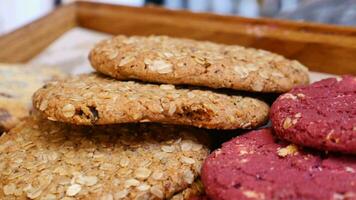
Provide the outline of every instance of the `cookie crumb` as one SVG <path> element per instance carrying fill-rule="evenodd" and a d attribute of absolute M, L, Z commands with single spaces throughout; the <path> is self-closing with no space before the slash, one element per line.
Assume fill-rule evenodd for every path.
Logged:
<path fill-rule="evenodd" d="M 287 99 L 296 100 L 297 98 L 298 97 L 290 93 L 285 93 L 287 94 L 283 94 L 281 97 L 281 99 Z"/>
<path fill-rule="evenodd" d="M 283 123 L 283 128 L 286 129 L 290 128 L 293 124 L 292 119 L 290 117 L 286 117 Z"/>
<path fill-rule="evenodd" d="M 354 169 L 351 167 L 345 167 L 345 170 L 350 173 L 355 173 L 355 169 Z"/>
<path fill-rule="evenodd" d="M 265 198 L 264 194 L 255 192 L 255 191 L 250 190 L 247 190 L 243 191 L 243 193 L 246 197 L 260 200 L 266 199 Z"/>
<path fill-rule="evenodd" d="M 305 97 L 306 96 L 302 93 L 297 93 L 296 96 L 301 99 L 304 99 Z"/>
<path fill-rule="evenodd" d="M 283 148 L 279 148 L 277 151 L 278 156 L 283 157 L 285 157 L 289 155 L 296 155 L 298 152 L 298 147 L 296 145 L 292 144 L 288 145 L 288 146 Z"/>

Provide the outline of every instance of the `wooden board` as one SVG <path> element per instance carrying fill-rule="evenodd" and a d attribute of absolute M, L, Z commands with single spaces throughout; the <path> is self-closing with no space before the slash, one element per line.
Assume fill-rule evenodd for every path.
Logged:
<path fill-rule="evenodd" d="M 76 5 L 69 5 L 67 6 L 59 8 L 54 11 L 46 16 L 27 25 L 15 31 L 0 37 L 0 62 L 14 63 L 27 61 L 39 53 L 44 49 L 52 42 L 64 33 L 70 29 L 76 26 L 76 11 L 75 13 Z"/>
<path fill-rule="evenodd" d="M 174 11 L 153 7 L 138 8 L 86 2 L 77 2 L 77 3 L 59 8 L 54 12 L 28 26 L 7 35 L 0 37 L 0 45 L 9 47 L 0 49 L 0 62 L 21 62 L 29 59 L 38 53 L 60 35 L 71 27 L 78 26 L 108 33 L 115 34 L 140 35 L 163 34 L 172 36 L 214 41 L 229 44 L 235 44 L 264 49 L 279 53 L 289 58 L 296 59 L 308 66 L 311 70 L 337 74 L 356 74 L 356 28 L 296 22 L 268 19 L 250 19 L 232 16 L 221 16 L 210 14 L 200 14 L 183 11 Z"/>

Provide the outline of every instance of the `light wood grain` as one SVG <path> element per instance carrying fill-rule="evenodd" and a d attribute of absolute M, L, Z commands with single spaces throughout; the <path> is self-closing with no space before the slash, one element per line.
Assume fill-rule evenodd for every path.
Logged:
<path fill-rule="evenodd" d="M 303 23 L 266 19 L 248 19 L 239 17 L 225 16 L 221 16 L 210 14 L 199 14 L 182 11 L 172 11 L 155 7 L 147 8 L 137 8 L 107 5 L 84 2 L 78 3 L 78 24 L 83 27 L 114 34 L 142 35 L 159 34 L 203 40 L 207 40 L 229 44 L 237 44 L 245 46 L 266 49 L 286 56 L 286 57 L 299 60 L 310 68 L 315 71 L 339 74 L 356 74 L 356 29 L 347 27 L 339 27 L 327 25 Z"/>
<path fill-rule="evenodd" d="M 69 29 L 77 25 L 82 27 L 113 34 L 142 35 L 159 34 L 203 40 L 208 40 L 228 44 L 237 44 L 245 46 L 266 49 L 283 55 L 289 58 L 298 60 L 308 66 L 311 70 L 336 74 L 356 74 L 356 28 L 295 22 L 271 19 L 250 19 L 232 16 L 222 16 L 210 14 L 200 14 L 183 11 L 173 11 L 154 7 L 138 8 L 86 2 L 76 2 L 75 4 L 64 6 L 45 17 L 12 33 L 0 37 L 0 62 L 25 62 L 40 52 L 54 40 Z"/>
<path fill-rule="evenodd" d="M 60 7 L 53 12 L 46 16 L 32 23 L 12 32 L 0 37 L 0 62 L 14 63 L 19 62 L 23 62 L 27 61 L 39 53 L 51 43 L 65 32 L 72 28 L 76 26 L 76 11 L 75 13 L 76 5 L 70 5 L 68 6 Z"/>

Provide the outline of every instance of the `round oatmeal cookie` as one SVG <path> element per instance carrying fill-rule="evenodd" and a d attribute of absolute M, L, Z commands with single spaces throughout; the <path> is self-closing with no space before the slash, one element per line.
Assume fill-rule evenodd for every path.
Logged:
<path fill-rule="evenodd" d="M 153 82 L 173 84 L 182 84 L 204 86 L 215 88 L 229 88 L 240 90 L 262 92 L 286 92 L 295 86 L 309 83 L 308 69 L 297 61 L 287 59 L 282 56 L 270 52 L 234 45 L 226 45 L 203 41 L 175 38 L 164 36 L 149 36 L 151 37 L 135 36 L 130 37 L 121 35 L 101 42 L 90 52 L 89 58 L 92 65 L 96 70 L 120 80 L 134 79 Z"/>
<path fill-rule="evenodd" d="M 134 82 L 119 81 L 96 74 L 86 74 L 79 76 L 70 78 L 59 82 L 51 83 L 46 85 L 35 93 L 33 98 L 34 106 L 51 120 L 85 125 L 102 124 L 127 123 L 132 122 L 155 122 L 186 125 L 191 125 L 199 127 L 223 129 L 249 128 L 258 126 L 266 122 L 269 108 L 267 104 L 256 99 L 247 97 L 228 95 L 205 90 L 179 89 L 172 85 L 157 85 Z"/>
<path fill-rule="evenodd" d="M 278 98 L 273 105 L 270 114 L 273 126 L 278 136 L 294 143 L 323 150 L 332 151 L 337 151 L 356 154 L 356 76 L 344 76 L 339 79 L 333 78 L 325 79 L 307 86 L 296 88 Z"/>
<path fill-rule="evenodd" d="M 250 199 L 267 200 L 271 199 L 276 200 L 298 200 L 302 199 L 309 200 L 319 200 L 356 199 L 356 158 L 352 156 L 345 156 L 329 154 L 324 154 L 303 149 L 295 145 L 279 141 L 273 137 L 271 129 L 263 129 L 256 131 L 252 131 L 244 135 L 235 138 L 223 144 L 221 149 L 214 151 L 206 160 L 203 165 L 201 177 L 208 197 L 213 200 L 244 200 Z"/>
<path fill-rule="evenodd" d="M 51 80 L 65 77 L 64 73 L 58 70 L 51 68 L 30 66 L 7 64 L 0 64 L 0 133 L 7 131 L 16 125 L 22 119 L 29 115 L 29 111 L 31 110 L 32 106 L 32 101 L 31 99 L 34 92 L 41 87 L 47 82 Z"/>
<path fill-rule="evenodd" d="M 0 140 L 0 199 L 79 199 L 83 200 L 100 199 L 169 199 L 175 194 L 189 188 L 199 174 L 202 163 L 208 154 L 208 136 L 203 130 L 179 126 L 152 124 L 135 124 L 104 126 L 72 126 L 63 123 L 53 122 L 33 116 L 2 136 Z"/>

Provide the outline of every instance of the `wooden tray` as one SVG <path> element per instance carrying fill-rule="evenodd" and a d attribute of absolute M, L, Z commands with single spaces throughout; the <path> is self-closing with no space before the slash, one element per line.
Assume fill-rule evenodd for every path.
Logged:
<path fill-rule="evenodd" d="M 173 11 L 155 7 L 138 8 L 87 2 L 77 2 L 73 4 L 62 6 L 46 16 L 34 22 L 15 31 L 0 37 L 0 62 L 26 62 L 39 53 L 56 39 L 71 28 L 78 26 L 112 34 L 143 35 L 158 34 L 212 41 L 229 44 L 236 44 L 269 50 L 283 55 L 289 58 L 296 59 L 308 66 L 313 71 L 337 74 L 356 74 L 356 28 L 316 24 L 269 19 L 250 19 L 232 16 L 221 16 L 210 14 L 198 14 L 185 11 Z"/>

